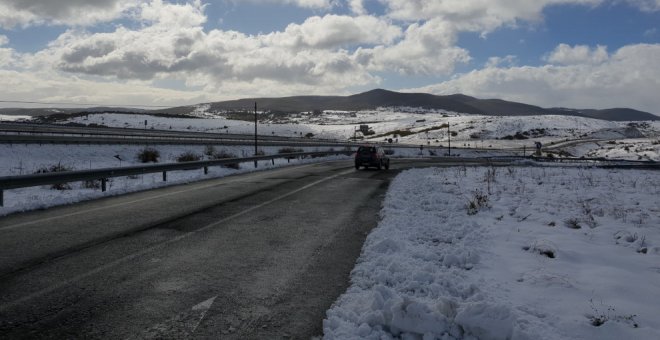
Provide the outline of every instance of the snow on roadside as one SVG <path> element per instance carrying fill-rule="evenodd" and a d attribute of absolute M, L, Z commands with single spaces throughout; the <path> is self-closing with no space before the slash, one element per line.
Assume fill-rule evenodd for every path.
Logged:
<path fill-rule="evenodd" d="M 328 311 L 323 325 L 326 339 L 660 339 L 660 320 L 658 316 L 660 277 L 660 173 L 651 171 L 566 168 L 480 168 L 415 169 L 404 172 L 392 182 L 381 212 L 382 220 L 368 237 L 351 276 L 351 286 Z"/>
<path fill-rule="evenodd" d="M 332 156 L 328 157 L 289 160 L 276 158 L 274 165 L 271 161 L 259 161 L 259 167 L 255 169 L 253 163 L 244 163 L 237 169 L 218 166 L 210 167 L 207 176 L 201 169 L 193 170 L 168 172 L 167 182 L 162 182 L 162 173 L 154 173 L 135 176 L 110 178 L 108 184 L 108 191 L 102 193 L 99 181 L 77 182 L 69 183 L 67 190 L 55 190 L 48 186 L 41 186 L 4 190 L 4 206 L 0 207 L 0 216 L 18 212 L 40 209 L 110 196 L 184 183 L 286 166 L 331 160 L 350 159 L 350 156 Z M 16 145 L 0 144 L 0 176 L 11 176 L 31 174 L 42 168 L 60 165 L 72 170 L 81 170 L 133 166 L 141 164 L 135 156 L 146 147 L 137 145 Z M 175 163 L 177 157 L 184 153 L 190 152 L 205 159 L 206 145 L 157 145 L 150 147 L 160 151 L 159 163 Z M 254 151 L 250 146 L 214 146 L 215 151 L 237 157 L 250 157 Z M 266 147 L 259 148 L 267 155 L 277 154 L 280 147 Z M 305 147 L 300 149 L 305 152 L 327 151 L 331 148 L 317 147 Z"/>

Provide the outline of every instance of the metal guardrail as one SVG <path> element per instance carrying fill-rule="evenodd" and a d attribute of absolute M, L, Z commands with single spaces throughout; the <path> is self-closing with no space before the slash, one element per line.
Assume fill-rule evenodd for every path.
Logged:
<path fill-rule="evenodd" d="M 596 166 L 602 168 L 625 168 L 648 169 L 660 170 L 660 162 L 652 161 L 627 160 L 603 158 L 587 158 L 565 157 L 555 157 L 515 156 L 496 156 L 494 157 L 482 157 L 482 159 L 486 159 L 490 161 L 511 161 L 515 160 L 540 162 L 547 163 L 577 163 Z"/>
<path fill-rule="evenodd" d="M 253 145 L 255 140 L 239 139 L 235 140 L 225 139 L 191 138 L 170 137 L 166 138 L 162 137 L 144 137 L 136 136 L 114 137 L 109 136 L 101 137 L 89 136 L 91 137 L 47 136 L 13 135 L 0 135 L 0 143 L 11 144 L 37 144 L 41 145 L 56 144 L 125 144 L 132 145 L 136 144 L 145 145 L 166 145 L 170 144 L 179 145 Z M 289 141 L 269 140 L 260 139 L 259 144 L 266 146 L 304 146 L 327 147 L 342 147 L 346 146 L 359 145 L 342 142 L 328 142 L 303 139 Z"/>
<path fill-rule="evenodd" d="M 334 155 L 350 155 L 354 153 L 353 151 L 330 151 L 328 152 L 313 152 L 278 154 L 276 155 L 221 159 L 215 160 L 183 162 L 179 163 L 163 164 L 148 164 L 136 166 L 73 171 L 57 172 L 26 175 L 0 177 L 0 207 L 4 206 L 4 190 L 54 184 L 92 180 L 101 180 L 101 190 L 106 192 L 106 185 L 109 178 L 144 174 L 162 172 L 163 177 L 163 181 L 167 181 L 167 171 L 203 169 L 206 175 L 209 167 L 226 165 L 249 162 L 255 162 L 263 160 L 272 160 L 280 158 L 292 159 L 299 157 L 318 157 Z"/>
<path fill-rule="evenodd" d="M 250 134 L 237 134 L 201 132 L 195 131 L 165 130 L 106 127 L 95 127 L 60 125 L 54 125 L 18 123 L 0 123 L 0 132 L 21 135 L 41 135 L 46 136 L 65 135 L 87 137 L 100 137 L 133 138 L 137 137 L 150 138 L 205 139 L 222 140 L 253 140 L 254 136 Z M 300 141 L 303 137 L 287 137 L 281 136 L 261 135 L 260 137 L 273 141 Z M 317 138 L 306 139 L 316 142 L 326 142 L 339 143 L 344 142 L 336 140 Z"/>

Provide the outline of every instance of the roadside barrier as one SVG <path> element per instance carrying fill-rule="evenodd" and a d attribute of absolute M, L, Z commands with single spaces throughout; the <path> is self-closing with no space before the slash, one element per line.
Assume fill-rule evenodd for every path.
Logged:
<path fill-rule="evenodd" d="M 185 162 L 162 164 L 148 164 L 135 166 L 72 171 L 56 172 L 26 175 L 0 177 L 0 207 L 4 206 L 4 190 L 29 187 L 44 185 L 51 185 L 63 183 L 84 181 L 91 180 L 99 180 L 101 183 L 101 190 L 106 192 L 107 182 L 109 178 L 162 172 L 163 181 L 167 181 L 167 171 L 203 169 L 205 174 L 208 174 L 208 167 L 250 162 L 256 162 L 264 160 L 272 160 L 274 165 L 274 159 L 284 158 L 288 160 L 300 157 L 319 157 L 337 155 L 350 155 L 354 153 L 353 151 L 330 151 L 328 152 L 313 152 L 291 153 L 264 156 L 260 156 L 241 158 L 231 158 L 214 160 Z"/>

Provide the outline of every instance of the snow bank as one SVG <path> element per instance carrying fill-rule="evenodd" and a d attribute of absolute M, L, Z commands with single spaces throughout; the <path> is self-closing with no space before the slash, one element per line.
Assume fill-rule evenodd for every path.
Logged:
<path fill-rule="evenodd" d="M 407 170 L 393 181 L 384 202 L 381 223 L 368 237 L 351 276 L 351 285 L 327 313 L 324 323 L 324 339 L 660 339 L 660 320 L 657 316 L 660 303 L 660 172 L 553 168 L 439 168 Z"/>

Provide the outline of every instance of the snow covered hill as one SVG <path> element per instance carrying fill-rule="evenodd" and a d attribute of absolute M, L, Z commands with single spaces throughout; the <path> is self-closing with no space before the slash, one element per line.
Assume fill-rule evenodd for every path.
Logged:
<path fill-rule="evenodd" d="M 400 107 L 354 112 L 342 111 L 308 112 L 289 116 L 285 119 L 261 113 L 259 128 L 261 134 L 295 137 L 301 137 L 310 134 L 318 138 L 348 140 L 357 137 L 362 140 L 386 143 L 390 140 L 401 144 L 424 145 L 430 147 L 447 147 L 451 136 L 452 147 L 489 149 L 508 148 L 523 148 L 532 149 L 537 141 L 549 146 L 567 140 L 596 140 L 598 144 L 588 143 L 584 146 L 555 150 L 557 156 L 606 156 L 634 160 L 660 160 L 660 121 L 646 122 L 614 122 L 588 118 L 558 115 L 538 116 L 489 116 L 461 114 L 439 110 L 426 110 L 415 108 Z M 64 121 L 82 124 L 95 124 L 116 127 L 143 128 L 145 119 L 149 128 L 168 130 L 196 131 L 220 133 L 254 133 L 254 123 L 250 121 L 230 119 L 224 114 L 209 111 L 209 107 L 202 105 L 195 110 L 197 118 L 173 118 L 134 114 L 103 113 L 77 117 Z M 371 135 L 356 131 L 360 125 L 368 125 Z M 627 144 L 606 142 L 625 140 Z"/>

